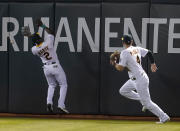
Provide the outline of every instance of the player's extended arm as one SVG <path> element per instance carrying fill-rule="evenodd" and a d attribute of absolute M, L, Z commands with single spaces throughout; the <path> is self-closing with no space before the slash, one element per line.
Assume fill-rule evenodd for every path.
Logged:
<path fill-rule="evenodd" d="M 125 67 L 123 67 L 123 66 L 116 63 L 115 66 L 116 70 L 121 71 L 123 71 Z"/>
<path fill-rule="evenodd" d="M 154 57 L 152 52 L 149 50 L 147 54 L 148 57 L 150 61 L 151 65 L 151 70 L 152 72 L 156 72 L 157 71 L 157 67 L 155 63 Z"/>
<path fill-rule="evenodd" d="M 37 19 L 36 21 L 36 25 L 39 27 L 41 27 L 49 34 L 54 35 L 54 33 L 51 29 L 47 27 L 42 23 L 41 19 Z"/>

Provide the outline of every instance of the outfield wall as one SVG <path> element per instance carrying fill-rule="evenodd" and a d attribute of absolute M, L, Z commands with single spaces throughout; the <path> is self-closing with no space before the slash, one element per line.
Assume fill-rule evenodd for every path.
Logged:
<path fill-rule="evenodd" d="M 143 66 L 150 77 L 150 89 L 152 100 L 158 104 L 162 109 L 172 116 L 180 116 L 180 97 L 179 76 L 180 72 L 179 67 L 180 63 L 179 59 L 180 47 L 179 43 L 180 33 L 180 17 L 179 13 L 180 7 L 180 2 L 177 0 L 120 0 L 56 0 L 52 1 L 48 0 L 17 0 L 1 0 L 0 5 L 0 66 L 1 64 L 0 73 L 0 112 L 46 114 L 46 107 L 47 83 L 42 68 L 41 60 L 31 54 L 31 41 L 21 35 L 20 28 L 25 25 L 29 25 L 32 32 L 39 31 L 42 35 L 42 30 L 34 26 L 36 19 L 41 17 L 42 21 L 48 26 L 55 30 L 55 46 L 58 56 L 67 76 L 68 88 L 66 103 L 67 107 L 72 114 L 96 114 L 119 115 L 148 116 L 152 114 L 148 113 L 141 113 L 141 106 L 138 102 L 129 100 L 119 95 L 119 89 L 128 78 L 127 72 L 118 73 L 109 63 L 109 57 L 110 53 L 116 50 L 122 50 L 122 45 L 120 39 L 123 33 L 131 33 L 137 45 L 151 49 L 155 54 L 156 62 L 159 67 L 157 73 L 151 73 L 148 59 L 143 59 Z M 54 99 L 55 107 L 57 102 L 59 89 L 57 87 Z"/>

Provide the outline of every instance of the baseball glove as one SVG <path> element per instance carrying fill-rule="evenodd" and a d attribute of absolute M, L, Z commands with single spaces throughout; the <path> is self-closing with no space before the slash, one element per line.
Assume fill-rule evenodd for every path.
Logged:
<path fill-rule="evenodd" d="M 116 64 L 114 63 L 119 63 L 120 56 L 120 52 L 116 51 L 110 55 L 110 64 L 114 66 Z"/>
<path fill-rule="evenodd" d="M 25 26 L 21 28 L 21 31 L 22 35 L 27 36 L 31 36 L 30 28 L 27 26 Z"/>

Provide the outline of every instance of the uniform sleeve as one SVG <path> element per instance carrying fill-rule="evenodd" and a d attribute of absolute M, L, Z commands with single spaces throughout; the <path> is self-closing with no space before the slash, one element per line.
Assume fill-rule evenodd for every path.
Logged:
<path fill-rule="evenodd" d="M 148 49 L 142 48 L 143 47 L 138 47 L 140 51 L 142 57 L 145 57 L 148 52 Z"/>
<path fill-rule="evenodd" d="M 120 56 L 120 60 L 119 65 L 124 66 L 122 67 L 126 67 L 127 63 L 126 65 L 127 61 L 127 53 L 125 52 L 121 52 Z"/>
<path fill-rule="evenodd" d="M 36 55 L 35 47 L 33 46 L 31 49 L 33 55 Z"/>
<path fill-rule="evenodd" d="M 50 34 L 49 33 L 46 37 L 44 42 L 51 48 L 53 48 L 54 40 L 54 36 Z"/>

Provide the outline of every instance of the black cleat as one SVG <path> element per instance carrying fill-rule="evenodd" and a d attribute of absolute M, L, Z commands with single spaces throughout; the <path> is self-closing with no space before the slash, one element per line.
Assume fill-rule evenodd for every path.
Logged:
<path fill-rule="evenodd" d="M 65 108 L 58 107 L 58 111 L 59 110 L 64 113 L 67 114 L 69 114 L 69 111 Z"/>
<path fill-rule="evenodd" d="M 53 113 L 53 108 L 51 104 L 47 104 L 47 110 L 49 113 Z"/>

